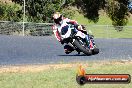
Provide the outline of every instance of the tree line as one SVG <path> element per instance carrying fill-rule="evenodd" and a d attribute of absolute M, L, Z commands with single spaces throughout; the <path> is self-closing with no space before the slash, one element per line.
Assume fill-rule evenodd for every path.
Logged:
<path fill-rule="evenodd" d="M 71 6 L 76 6 L 81 13 L 90 20 L 96 23 L 99 19 L 99 10 L 104 10 L 108 16 L 109 16 L 112 21 L 112 24 L 115 26 L 123 26 L 127 24 L 129 17 L 129 11 L 127 7 L 129 3 L 129 1 L 127 0 L 26 0 L 25 5 L 26 10 L 25 11 L 26 15 L 24 20 L 30 22 L 52 22 L 51 17 L 54 12 L 58 11 L 64 14 L 64 16 L 70 17 L 74 16 L 74 11 L 68 8 Z M 23 20 L 23 15 L 24 11 L 23 6 L 24 8 L 24 1 L 22 0 L 12 0 L 12 2 L 17 3 L 12 6 L 13 5 L 4 4 L 0 4 L 0 20 L 21 21 Z"/>

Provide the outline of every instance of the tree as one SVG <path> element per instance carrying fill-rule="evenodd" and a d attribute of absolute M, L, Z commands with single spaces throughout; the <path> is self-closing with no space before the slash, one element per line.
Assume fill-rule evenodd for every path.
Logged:
<path fill-rule="evenodd" d="M 52 22 L 51 18 L 51 14 L 52 14 L 56 11 L 61 11 L 59 12 L 63 11 L 63 7 L 64 9 L 63 5 L 68 4 L 69 4 L 71 0 L 66 1 L 68 0 L 26 0 L 26 6 L 25 4 L 26 8 L 25 6 L 26 10 L 26 18 L 28 22 Z M 11 0 L 14 2 L 19 4 L 23 6 L 23 1 L 21 0 Z M 71 15 L 64 14 L 64 15 L 71 16 Z M 24 12 L 23 10 L 22 12 Z"/>
<path fill-rule="evenodd" d="M 74 12 L 70 10 L 69 11 L 67 7 L 71 5 L 75 5 L 83 12 L 84 16 L 88 18 L 91 21 L 96 22 L 94 23 L 98 22 L 99 18 L 99 13 L 98 13 L 101 9 L 105 10 L 107 14 L 110 18 L 112 20 L 112 24 L 115 26 L 123 26 L 127 24 L 128 20 L 128 7 L 127 9 L 128 4 L 128 0 L 26 0 L 26 17 L 27 21 L 34 22 L 52 22 L 51 18 L 51 14 L 52 14 L 56 11 L 63 12 L 63 14 L 69 17 L 71 17 L 74 13 Z M 23 6 L 23 0 L 12 0 L 13 2 L 18 3 Z"/>
<path fill-rule="evenodd" d="M 113 26 L 114 26 L 117 28 L 115 29 L 120 29 L 121 31 L 122 27 L 118 28 L 116 26 L 123 26 L 127 24 L 129 15 L 128 12 L 128 7 L 127 9 L 128 4 L 128 0 L 76 0 L 76 4 L 79 9 L 80 7 L 83 12 L 85 16 L 86 17 L 92 21 L 96 23 L 97 21 L 98 23 L 99 15 L 98 13 L 100 9 L 104 9 L 105 10 L 107 14 L 110 18 L 112 21 Z"/>
<path fill-rule="evenodd" d="M 98 22 L 99 18 L 99 13 L 98 13 L 101 8 L 102 10 L 105 6 L 105 0 L 76 0 L 76 2 L 75 2 L 78 8 L 82 8 L 81 9 L 83 12 L 85 17 L 86 17 L 91 21 L 96 22 L 94 23 Z"/>
<path fill-rule="evenodd" d="M 111 18 L 112 22 L 112 23 L 116 30 L 117 29 L 119 31 L 120 31 L 124 28 L 122 27 L 115 27 L 118 26 L 122 26 L 126 25 L 128 21 L 128 17 L 129 17 L 127 5 L 128 5 L 128 0 L 109 0 L 108 5 L 106 7 L 106 11 L 109 17 Z"/>
<path fill-rule="evenodd" d="M 19 5 L 15 4 L 9 5 L 5 3 L 3 4 L 4 3 L 0 3 L 0 20 L 11 21 L 21 21 L 22 20 L 22 16 L 23 14 L 22 13 L 20 14 L 19 15 L 20 11 L 19 13 L 20 9 Z"/>

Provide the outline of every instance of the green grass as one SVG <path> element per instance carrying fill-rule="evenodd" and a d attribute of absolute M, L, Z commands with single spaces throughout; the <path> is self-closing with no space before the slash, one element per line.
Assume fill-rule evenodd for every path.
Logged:
<path fill-rule="evenodd" d="M 79 24 L 87 25 L 86 26 L 88 31 L 90 30 L 95 37 L 98 38 L 132 38 L 132 27 L 124 27 L 122 32 L 121 30 L 120 32 L 114 29 L 116 28 L 108 26 L 106 25 L 112 25 L 112 22 L 108 16 L 102 11 L 102 13 L 100 10 L 100 14 L 99 21 L 96 23 L 91 22 L 76 10 L 76 8 L 72 8 L 74 11 L 75 9 L 75 15 L 72 19 L 76 20 Z M 128 26 L 132 26 L 132 15 L 129 19 L 129 21 L 127 25 Z M 96 25 L 103 25 L 101 26 L 94 26 Z"/>
<path fill-rule="evenodd" d="M 77 21 L 78 21 L 79 24 L 90 25 L 112 25 L 112 21 L 111 20 L 106 14 L 104 11 L 99 11 L 99 15 L 100 13 L 99 18 L 99 19 L 97 23 L 95 23 L 91 21 L 89 21 L 86 17 L 85 18 L 83 14 L 79 13 L 77 9 L 75 7 L 71 7 L 72 10 L 75 11 L 75 14 L 73 18 L 71 18 Z M 127 26 L 132 26 L 132 15 L 130 15 L 130 18 L 129 16 Z"/>
<path fill-rule="evenodd" d="M 83 14 L 78 13 L 80 12 L 75 11 L 75 16 L 72 18 L 77 21 L 78 21 L 79 24 L 90 25 L 95 25 L 93 24 L 100 25 L 111 25 L 112 23 L 112 21 L 105 15 L 100 15 L 99 20 L 97 23 L 95 23 L 91 21 L 89 21 L 85 16 L 84 18 Z"/>
<path fill-rule="evenodd" d="M 69 68 L 53 69 L 46 70 L 39 72 L 34 72 L 18 73 L 20 72 L 14 73 L 0 73 L 0 87 L 3 88 L 131 88 L 132 84 L 132 83 L 128 84 L 87 84 L 83 86 L 81 86 L 77 84 L 75 79 L 77 70 L 78 67 L 72 66 L 74 67 Z M 128 74 L 132 75 L 132 63 L 112 63 L 104 63 L 106 62 L 100 64 L 100 62 L 94 62 L 90 63 L 87 63 L 88 65 L 88 67 L 85 67 L 87 73 L 90 74 L 122 74 Z M 86 65 L 86 63 L 84 64 Z"/>
<path fill-rule="evenodd" d="M 130 28 L 124 28 L 123 31 L 118 31 L 113 28 L 114 27 L 110 27 L 104 26 L 106 27 L 98 26 L 87 26 L 88 32 L 90 33 L 91 31 L 93 35 L 97 38 L 132 38 L 132 29 Z"/>

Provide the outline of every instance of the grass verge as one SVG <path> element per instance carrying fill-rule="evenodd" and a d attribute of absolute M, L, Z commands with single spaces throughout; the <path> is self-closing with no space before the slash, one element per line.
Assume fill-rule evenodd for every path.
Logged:
<path fill-rule="evenodd" d="M 95 23 L 86 18 L 83 14 L 79 13 L 77 8 L 75 7 L 71 7 L 72 10 L 75 11 L 74 17 L 71 18 L 77 21 L 78 21 L 79 24 L 90 25 L 112 25 L 112 21 L 103 10 L 100 10 L 99 13 L 99 19 L 97 23 Z M 132 20 L 131 22 L 132 18 L 132 14 L 130 14 L 130 17 L 129 15 L 127 26 L 132 26 Z"/>
<path fill-rule="evenodd" d="M 80 13 L 78 12 L 76 8 L 72 8 L 75 12 L 75 16 L 72 18 L 75 20 L 80 24 L 86 25 L 88 31 L 90 30 L 95 37 L 100 38 L 132 38 L 132 27 L 131 28 L 130 26 L 132 26 L 132 21 L 131 22 L 132 18 L 132 14 L 130 17 L 128 21 L 128 22 L 127 26 L 128 26 L 130 27 L 127 27 L 124 26 L 123 31 L 119 31 L 115 30 L 116 29 L 112 26 L 108 26 L 108 25 L 112 25 L 112 21 L 111 20 L 106 14 L 104 11 L 100 11 L 99 14 L 100 14 L 99 21 L 96 23 L 91 22 L 85 17 Z"/>
<path fill-rule="evenodd" d="M 91 33 L 88 31 L 91 31 L 93 35 L 97 38 L 132 38 L 132 32 L 131 28 L 125 28 L 121 31 L 118 31 L 113 28 L 114 27 L 110 27 L 104 26 L 105 27 L 101 26 L 87 26 L 88 32 Z"/>
<path fill-rule="evenodd" d="M 80 63 L 73 63 L 71 64 L 67 64 L 49 65 L 44 65 L 26 66 L 17 66 L 1 67 L 0 70 L 0 87 L 3 88 L 130 88 L 132 85 L 132 83 L 128 84 L 87 84 L 83 86 L 81 86 L 77 84 L 75 79 L 77 70 Z M 128 74 L 132 75 L 132 61 L 100 61 L 96 62 L 86 62 L 82 64 L 88 74 L 122 74 Z"/>

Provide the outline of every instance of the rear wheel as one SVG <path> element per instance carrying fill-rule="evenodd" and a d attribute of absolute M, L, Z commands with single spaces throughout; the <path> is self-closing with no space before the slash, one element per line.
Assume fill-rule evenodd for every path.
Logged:
<path fill-rule="evenodd" d="M 73 43 L 80 51 L 89 56 L 90 55 L 92 55 L 92 51 L 84 46 L 83 47 L 79 41 L 75 39 L 75 41 Z"/>

